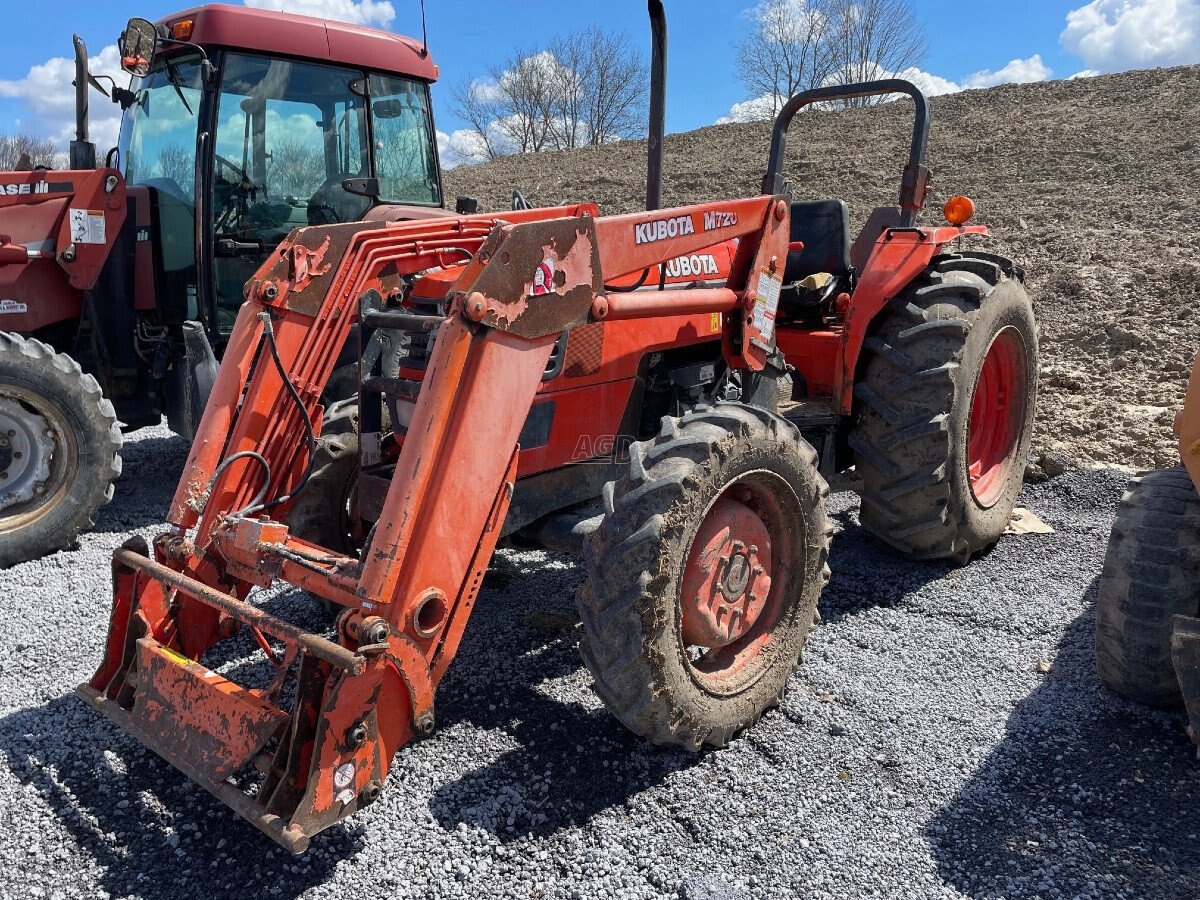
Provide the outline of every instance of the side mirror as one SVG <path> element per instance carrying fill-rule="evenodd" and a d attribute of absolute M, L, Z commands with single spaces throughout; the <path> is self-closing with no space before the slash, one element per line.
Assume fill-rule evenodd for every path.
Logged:
<path fill-rule="evenodd" d="M 122 69 L 129 74 L 142 78 L 148 74 L 158 39 L 158 33 L 154 24 L 143 18 L 131 18 L 119 39 L 118 44 Z"/>

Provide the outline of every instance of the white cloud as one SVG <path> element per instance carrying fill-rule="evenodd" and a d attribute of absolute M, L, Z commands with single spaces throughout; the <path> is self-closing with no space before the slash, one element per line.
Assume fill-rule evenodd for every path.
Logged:
<path fill-rule="evenodd" d="M 1099 71 L 1091 69 L 1086 69 L 1069 76 L 1068 80 L 1073 80 L 1085 78 L 1095 77 L 1101 74 Z"/>
<path fill-rule="evenodd" d="M 438 149 L 442 167 L 448 169 L 461 165 L 484 162 L 489 158 L 483 140 L 475 131 L 468 129 L 461 129 L 450 133 L 438 131 L 437 136 Z"/>
<path fill-rule="evenodd" d="M 772 119 L 776 112 L 776 104 L 770 94 L 733 104 L 728 114 L 717 119 L 714 124 L 744 123 Z M 895 73 L 881 72 L 875 77 L 882 78 L 898 77 L 911 81 L 929 97 L 959 92 L 964 88 L 952 81 L 914 67 Z"/>
<path fill-rule="evenodd" d="M 21 101 L 28 109 L 32 121 L 24 123 L 29 126 L 35 121 L 39 136 L 54 138 L 64 150 L 75 134 L 74 97 L 74 58 L 56 57 L 42 64 L 33 66 L 23 78 L 0 81 L 0 96 Z M 116 143 L 120 124 L 120 108 L 94 90 L 90 93 L 90 137 L 96 143 L 101 155 Z M 109 45 L 89 58 L 89 71 L 95 76 L 113 77 L 119 85 L 125 86 L 129 79 L 120 69 L 116 45 Z M 22 120 L 17 120 L 17 127 L 21 127 Z"/>
<path fill-rule="evenodd" d="M 1051 69 L 1046 66 L 1039 55 L 1035 54 L 1027 59 L 1014 59 L 997 71 L 983 70 L 975 73 L 964 79 L 963 86 L 967 88 L 986 88 L 1009 83 L 1033 83 L 1047 80 L 1053 74 Z"/>
<path fill-rule="evenodd" d="M 717 119 L 716 124 L 743 123 L 771 119 L 776 113 L 775 100 L 770 94 L 762 97 L 755 98 L 734 104 L 727 115 Z"/>
<path fill-rule="evenodd" d="M 1093 0 L 1067 13 L 1067 24 L 1060 36 L 1060 43 L 1066 50 L 1081 57 L 1090 69 L 1109 72 L 1129 69 L 1190 64 L 1200 62 L 1200 0 Z"/>
<path fill-rule="evenodd" d="M 894 76 L 911 81 L 928 96 L 939 96 L 959 92 L 963 88 L 955 82 L 934 74 L 926 72 L 917 68 L 908 68 Z"/>
<path fill-rule="evenodd" d="M 244 0 L 244 6 L 293 13 L 355 24 L 387 27 L 395 18 L 396 14 L 392 3 L 385 0 Z"/>

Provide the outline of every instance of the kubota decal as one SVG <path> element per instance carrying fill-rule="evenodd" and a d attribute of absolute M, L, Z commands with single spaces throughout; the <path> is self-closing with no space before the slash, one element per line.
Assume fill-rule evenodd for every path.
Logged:
<path fill-rule="evenodd" d="M 718 229 L 737 226 L 738 222 L 738 216 L 736 212 L 722 211 L 713 211 L 704 213 L 704 227 L 706 232 Z"/>
<path fill-rule="evenodd" d="M 667 267 L 667 275 L 672 278 L 703 275 L 715 275 L 719 273 L 719 268 L 717 262 L 712 254 L 699 254 L 701 255 L 684 256 L 678 257 L 668 262 Z"/>
<path fill-rule="evenodd" d="M 690 235 L 695 233 L 695 226 L 690 214 L 635 225 L 635 243 L 641 245 Z"/>
<path fill-rule="evenodd" d="M 546 258 L 535 271 L 532 287 L 530 292 L 530 296 L 542 296 L 552 293 L 554 288 L 555 265 L 553 259 Z"/>

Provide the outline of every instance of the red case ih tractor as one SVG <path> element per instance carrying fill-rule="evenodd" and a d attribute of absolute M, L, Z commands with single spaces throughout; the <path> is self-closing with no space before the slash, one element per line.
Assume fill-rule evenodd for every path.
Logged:
<path fill-rule="evenodd" d="M 1037 367 L 1034 320 L 1017 268 L 997 256 L 948 252 L 948 243 L 986 229 L 967 225 L 968 201 L 949 204 L 950 227 L 916 227 L 928 193 L 926 100 L 912 84 L 897 80 L 811 90 L 790 100 L 777 119 L 761 196 L 659 210 L 666 33 L 661 2 L 650 0 L 654 45 L 648 212 L 603 218 L 592 205 L 299 228 L 251 280 L 164 530 L 150 546 L 135 537 L 113 555 L 113 614 L 103 660 L 79 695 L 291 851 L 380 796 L 396 748 L 435 730 L 435 688 L 454 656 L 493 552 L 502 538 L 582 549 L 587 575 L 579 596 L 583 655 L 604 703 L 628 728 L 658 744 L 720 747 L 779 701 L 798 662 L 827 573 L 826 475 L 855 465 L 863 472 L 863 523 L 907 556 L 964 560 L 999 537 L 1019 490 L 1034 405 Z M 795 202 L 782 176 L 787 127 L 805 104 L 899 93 L 914 99 L 916 125 L 898 207 L 877 211 L 853 243 L 841 201 Z M 310 632 L 252 602 L 255 590 L 282 583 L 304 589 L 340 609 L 333 635 Z M 253 638 L 275 675 L 251 688 L 216 672 L 238 632 Z M 323 410 L 321 395 L 356 325 L 358 397 Z M 666 271 L 709 267 L 703 256 L 734 250 L 719 283 L 667 284 Z"/>
<path fill-rule="evenodd" d="M 92 523 L 120 471 L 121 431 L 158 423 L 165 413 L 174 432 L 192 438 L 242 299 L 242 286 L 295 226 L 442 215 L 441 181 L 428 93 L 438 71 L 421 43 L 394 34 L 292 15 L 226 6 L 205 6 L 174 15 L 156 25 L 135 19 L 124 33 L 123 66 L 141 76 L 131 92 L 113 85 L 111 94 L 124 108 L 120 145 L 99 168 L 88 130 L 88 84 L 106 90 L 87 70 L 86 48 L 76 37 L 77 140 L 72 143 L 70 171 L 0 172 L 0 567 L 63 548 Z M 352 366 L 330 384 L 326 399 L 353 391 Z"/>

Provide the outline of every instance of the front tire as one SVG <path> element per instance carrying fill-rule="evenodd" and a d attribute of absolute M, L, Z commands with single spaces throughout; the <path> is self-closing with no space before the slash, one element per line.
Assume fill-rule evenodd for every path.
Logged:
<path fill-rule="evenodd" d="M 314 450 L 312 471 L 306 484 L 297 497 L 288 516 L 289 531 L 294 535 L 329 550 L 353 557 L 357 556 L 361 548 L 351 513 L 359 470 L 358 397 L 353 396 L 331 405 L 325 413 L 321 435 Z"/>
<path fill-rule="evenodd" d="M 961 564 L 999 539 L 1010 519 L 1021 486 L 1033 428 L 1038 376 L 1036 327 L 1029 297 L 1010 266 L 998 257 L 962 254 L 939 257 L 928 271 L 883 310 L 865 344 L 863 374 L 855 388 L 858 424 L 848 439 L 862 480 L 860 520 L 867 531 L 911 559 L 949 559 Z"/>
<path fill-rule="evenodd" d="M 1180 465 L 1134 478 L 1122 498 L 1111 533 L 1098 592 L 1096 627 L 1096 654 L 1098 671 L 1102 681 L 1114 691 L 1144 705 L 1174 709 L 1183 704 L 1180 687 L 1172 661 L 1171 642 L 1174 615 L 1200 617 L 1200 499 L 1187 469 Z"/>
<path fill-rule="evenodd" d="M 814 620 L 818 597 L 828 578 L 827 558 L 831 530 L 824 507 L 829 488 L 818 473 L 816 453 L 788 422 L 760 408 L 724 402 L 698 408 L 679 419 L 665 418 L 658 437 L 630 446 L 630 473 L 604 487 L 605 518 L 585 547 L 587 578 L 578 597 L 584 632 L 580 648 L 604 704 L 627 728 L 657 744 L 698 750 L 703 744 L 720 747 L 779 702 Z"/>
<path fill-rule="evenodd" d="M 77 361 L 37 340 L 0 332 L 0 567 L 8 567 L 71 546 L 81 531 L 93 526 L 98 509 L 110 500 L 121 469 L 122 434 L 113 408 L 92 376 L 83 373 Z"/>

